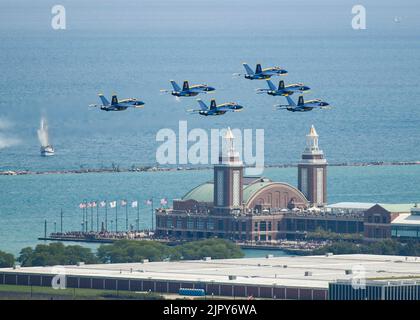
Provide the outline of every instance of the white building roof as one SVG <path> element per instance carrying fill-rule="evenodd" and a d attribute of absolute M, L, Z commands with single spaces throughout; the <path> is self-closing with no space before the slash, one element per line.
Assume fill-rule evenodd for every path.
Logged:
<path fill-rule="evenodd" d="M 376 205 L 376 203 L 372 203 L 354 202 L 338 202 L 340 203 L 331 204 L 326 206 L 326 208 L 337 209 L 356 209 L 367 210 Z"/>
<path fill-rule="evenodd" d="M 410 226 L 419 226 L 420 228 L 420 216 L 416 215 L 408 214 L 403 213 L 405 214 L 401 214 L 391 222 L 391 225 L 398 225 L 405 226 L 403 225 Z"/>
<path fill-rule="evenodd" d="M 163 262 L 86 265 L 76 266 L 64 266 L 66 275 L 108 278 L 139 279 L 151 279 L 173 281 L 186 281 L 252 285 L 281 286 L 326 289 L 330 282 L 340 279 L 351 279 L 353 275 L 345 272 L 354 268 L 365 270 L 367 280 L 392 279 L 405 279 L 420 280 L 420 257 L 411 257 L 353 254 L 354 255 L 310 256 L 298 256 L 259 258 L 230 259 Z M 10 268 L 0 269 L 0 272 L 42 274 L 54 274 L 54 267 L 23 267 L 16 269 Z M 236 279 L 229 280 L 229 275 L 235 275 Z M 312 275 L 304 276 L 307 271 Z"/>

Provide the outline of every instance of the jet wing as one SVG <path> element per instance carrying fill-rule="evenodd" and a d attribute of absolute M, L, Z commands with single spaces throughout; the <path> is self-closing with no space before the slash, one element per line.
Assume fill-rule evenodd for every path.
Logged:
<path fill-rule="evenodd" d="M 127 108 L 132 107 L 133 107 L 133 105 L 128 103 L 118 103 L 117 107 Z"/>
<path fill-rule="evenodd" d="M 262 73 L 265 74 L 287 74 L 288 72 L 288 71 L 280 67 L 276 66 L 277 67 L 271 67 L 262 69 Z"/>
<path fill-rule="evenodd" d="M 199 93 L 203 91 L 204 87 L 205 86 L 198 85 L 194 85 L 196 86 L 190 86 L 189 89 L 190 92 L 195 92 Z"/>
<path fill-rule="evenodd" d="M 135 105 L 132 103 L 120 103 L 119 102 L 118 107 L 125 108 L 141 108 L 144 106 L 142 105 Z"/>
<path fill-rule="evenodd" d="M 120 100 L 118 104 L 119 107 L 128 108 L 142 108 L 144 104 L 144 102 L 134 98 L 128 98 L 126 99 Z"/>
<path fill-rule="evenodd" d="M 309 100 L 311 101 L 306 101 L 304 105 L 306 107 L 321 107 L 322 105 L 321 106 L 321 101 L 319 100 Z"/>
<path fill-rule="evenodd" d="M 222 105 L 218 106 L 216 110 L 220 111 L 224 111 L 226 112 L 230 111 L 234 112 L 236 110 L 232 108 L 235 106 L 228 104 L 226 105 Z"/>
<path fill-rule="evenodd" d="M 302 91 L 304 90 L 304 86 L 301 84 L 292 84 L 285 86 L 285 90 L 292 91 Z"/>

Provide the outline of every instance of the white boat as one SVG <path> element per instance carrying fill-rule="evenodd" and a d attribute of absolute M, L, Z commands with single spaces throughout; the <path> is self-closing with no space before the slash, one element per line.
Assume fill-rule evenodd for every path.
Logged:
<path fill-rule="evenodd" d="M 41 146 L 41 156 L 50 156 L 54 155 L 54 149 L 52 145 L 48 145 L 46 146 Z"/>
<path fill-rule="evenodd" d="M 37 132 L 39 141 L 40 141 L 41 147 L 40 152 L 41 150 L 41 156 L 50 156 L 54 155 L 55 152 L 53 147 L 49 142 L 48 128 L 46 119 L 42 118 L 41 117 L 41 122 L 40 127 Z"/>

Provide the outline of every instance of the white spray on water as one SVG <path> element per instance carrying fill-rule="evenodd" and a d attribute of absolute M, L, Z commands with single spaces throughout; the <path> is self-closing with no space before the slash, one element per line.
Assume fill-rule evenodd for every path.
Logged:
<path fill-rule="evenodd" d="M 46 119 L 43 116 L 41 119 L 40 128 L 37 130 L 38 136 L 39 141 L 42 147 L 45 147 L 49 145 L 48 128 Z"/>

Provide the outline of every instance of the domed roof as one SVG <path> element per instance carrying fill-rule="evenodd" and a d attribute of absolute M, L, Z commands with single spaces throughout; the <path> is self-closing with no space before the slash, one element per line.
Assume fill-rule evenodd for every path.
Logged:
<path fill-rule="evenodd" d="M 243 192 L 243 201 L 246 206 L 252 199 L 253 199 L 260 194 L 260 192 L 271 187 L 276 187 L 285 188 L 296 193 L 296 194 L 305 199 L 304 195 L 296 188 L 286 183 L 280 182 L 274 182 L 266 178 L 261 178 L 247 185 L 244 185 Z M 189 200 L 193 200 L 199 202 L 203 202 L 212 203 L 214 194 L 214 185 L 212 181 L 208 181 L 194 188 L 182 197 L 183 201 Z"/>
<path fill-rule="evenodd" d="M 191 190 L 181 198 L 183 201 L 190 200 L 194 200 L 198 202 L 213 202 L 214 185 L 212 181 L 210 181 L 199 185 Z"/>
<path fill-rule="evenodd" d="M 267 204 L 271 203 L 273 205 L 277 207 L 283 208 L 287 207 L 289 203 L 292 199 L 297 204 L 306 206 L 308 202 L 306 198 L 302 192 L 295 187 L 286 183 L 282 182 L 277 182 L 262 180 L 249 185 L 244 189 L 243 197 L 245 206 L 251 208 L 257 204 L 262 202 Z"/>
<path fill-rule="evenodd" d="M 250 198 L 254 195 L 260 190 L 264 188 L 269 185 L 273 184 L 273 182 L 269 180 L 270 181 L 266 181 L 262 180 L 261 181 L 253 183 L 249 185 L 245 186 L 243 194 L 243 199 L 244 203 L 247 203 Z"/>

